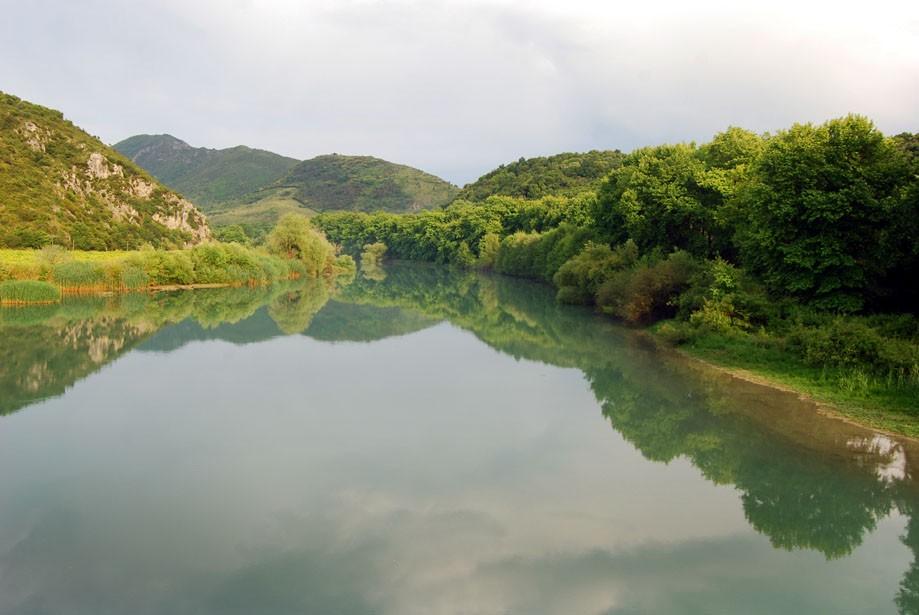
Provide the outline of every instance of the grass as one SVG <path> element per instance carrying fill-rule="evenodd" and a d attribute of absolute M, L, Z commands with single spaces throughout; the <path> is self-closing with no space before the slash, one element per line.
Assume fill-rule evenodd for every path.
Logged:
<path fill-rule="evenodd" d="M 766 380 L 805 394 L 818 401 L 832 405 L 844 416 L 862 424 L 911 437 L 919 437 L 919 374 L 877 374 L 860 367 L 822 366 L 809 365 L 797 355 L 783 348 L 774 339 L 754 334 L 723 334 L 715 332 L 707 332 L 694 336 L 679 347 L 688 354 L 724 368 L 745 370 Z"/>
<path fill-rule="evenodd" d="M 170 286 L 220 285 L 233 286 L 252 286 L 301 277 L 306 272 L 300 263 L 275 256 L 259 249 L 233 244 L 210 243 L 183 250 L 150 250 L 99 252 L 89 251 L 68 251 L 57 249 L 29 250 L 0 249 L 0 279 L 7 289 L 2 297 L 5 303 L 36 303 L 59 300 L 61 294 L 86 294 L 104 292 L 118 292 Z"/>
<path fill-rule="evenodd" d="M 0 304 L 7 305 L 48 304 L 59 302 L 61 298 L 61 290 L 53 284 L 46 282 L 34 280 L 7 280 L 0 283 Z"/>
<path fill-rule="evenodd" d="M 260 199 L 250 203 L 241 203 L 225 205 L 208 212 L 208 220 L 212 227 L 224 227 L 234 225 L 241 225 L 250 237 L 257 238 L 265 235 L 286 214 L 293 213 L 311 217 L 315 215 L 315 211 L 305 207 L 291 196 L 293 189 L 283 189 L 268 192 Z"/>

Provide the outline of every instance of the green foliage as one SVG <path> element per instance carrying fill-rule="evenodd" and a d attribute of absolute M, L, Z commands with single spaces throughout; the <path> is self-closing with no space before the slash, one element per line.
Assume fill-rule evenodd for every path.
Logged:
<path fill-rule="evenodd" d="M 686 252 L 678 251 L 661 260 L 646 260 L 631 268 L 623 269 L 612 274 L 597 290 L 596 302 L 601 310 L 631 323 L 647 323 L 669 317 L 676 314 L 678 296 L 687 289 L 699 268 L 699 262 Z"/>
<path fill-rule="evenodd" d="M 753 164 L 749 187 L 740 194 L 745 223 L 737 228 L 744 263 L 765 281 L 771 290 L 796 296 L 818 307 L 840 311 L 856 311 L 862 308 L 873 287 L 901 257 L 900 225 L 915 225 L 916 204 L 904 202 L 902 187 L 907 183 L 907 168 L 902 156 L 865 117 L 849 116 L 817 126 L 801 123 L 772 137 Z"/>
<path fill-rule="evenodd" d="M 637 261 L 639 256 L 637 246 L 630 240 L 613 250 L 608 245 L 588 242 L 583 250 L 564 263 L 554 275 L 553 282 L 558 289 L 557 300 L 563 303 L 576 304 L 592 304 L 600 287 L 613 273 L 626 268 L 631 268 Z"/>
<path fill-rule="evenodd" d="M 61 300 L 61 293 L 59 288 L 47 282 L 32 280 L 8 280 L 0 282 L 0 304 L 28 304 L 53 303 Z"/>
<path fill-rule="evenodd" d="M 186 143 L 170 135 L 135 135 L 112 146 L 166 185 L 186 196 L 207 211 L 219 204 L 237 201 L 274 183 L 297 164 L 297 160 L 266 151 L 240 146 L 219 150 L 192 147 Z"/>
<path fill-rule="evenodd" d="M 387 251 L 387 247 L 385 243 L 379 241 L 374 243 L 365 245 L 360 258 L 362 266 L 373 267 L 381 265 Z"/>
<path fill-rule="evenodd" d="M 276 188 L 293 190 L 293 197 L 304 206 L 317 211 L 347 210 L 356 211 L 373 211 L 378 210 L 404 212 L 436 208 L 449 203 L 457 193 L 456 187 L 437 177 L 414 168 L 367 156 L 348 156 L 334 154 L 321 156 L 296 164 L 286 175 L 276 182 Z"/>
<path fill-rule="evenodd" d="M 747 166 L 761 148 L 761 139 L 754 134 L 734 127 L 715 137 L 712 142 L 700 148 L 692 144 L 667 145 L 640 149 L 629 155 L 601 187 L 594 216 L 600 234 L 612 243 L 621 243 L 631 237 L 643 252 L 658 249 L 666 251 L 682 249 L 702 258 L 732 252 L 730 223 L 732 219 L 729 203 L 745 179 Z"/>
<path fill-rule="evenodd" d="M 588 227 L 594 199 L 588 195 L 574 198 L 549 197 L 535 201 L 529 201 L 508 197 L 491 197 L 483 203 L 455 202 L 445 209 L 405 215 L 385 213 L 331 213 L 318 215 L 314 221 L 330 238 L 349 252 L 357 253 L 364 245 L 380 241 L 386 244 L 391 255 L 398 259 L 454 264 L 466 267 L 478 265 L 483 246 L 492 250 L 481 266 L 492 266 L 497 255 L 496 239 L 515 232 L 541 232 L 551 230 L 564 222 L 581 227 Z M 492 236 L 488 241 L 482 242 L 488 234 Z"/>
<path fill-rule="evenodd" d="M 192 231 L 207 225 L 204 218 L 195 208 L 181 214 L 182 203 L 179 196 L 169 191 L 124 157 L 64 119 L 61 113 L 0 93 L 0 247 L 21 248 L 39 248 L 53 243 L 70 249 L 104 250 L 138 248 L 146 242 L 161 247 L 179 247 L 193 241 Z M 187 222 L 187 228 L 171 229 L 154 218 L 181 215 Z"/>
<path fill-rule="evenodd" d="M 594 151 L 584 153 L 565 153 L 552 156 L 523 159 L 499 167 L 467 185 L 459 192 L 457 199 L 472 201 L 482 201 L 491 196 L 500 195 L 534 199 L 550 196 L 573 196 L 582 192 L 593 192 L 606 175 L 620 164 L 623 156 L 619 151 Z"/>
<path fill-rule="evenodd" d="M 83 261 L 67 260 L 58 263 L 52 268 L 51 279 L 60 286 L 72 289 L 94 289 L 104 287 L 106 273 L 102 266 L 97 263 Z"/>
<path fill-rule="evenodd" d="M 219 241 L 225 243 L 237 243 L 241 245 L 250 245 L 251 241 L 244 228 L 238 224 L 215 228 L 213 237 Z"/>
<path fill-rule="evenodd" d="M 280 220 L 277 226 L 268 236 L 266 242 L 269 251 L 274 254 L 290 260 L 296 260 L 302 263 L 308 276 L 316 278 L 326 273 L 330 273 L 335 254 L 335 249 L 329 242 L 324 235 L 313 228 L 308 219 L 294 214 L 289 214 Z"/>
<path fill-rule="evenodd" d="M 494 270 L 504 274 L 550 281 L 562 265 L 580 251 L 592 237 L 591 230 L 564 223 L 557 227 L 544 233 L 532 233 L 518 232 L 505 238 L 500 245 L 495 258 Z"/>
<path fill-rule="evenodd" d="M 788 346 L 796 352 L 810 365 L 856 368 L 880 375 L 889 375 L 901 381 L 912 380 L 915 384 L 919 383 L 919 339 L 903 339 L 885 336 L 862 319 L 837 317 L 829 323 L 818 326 L 795 326 L 787 337 Z"/>

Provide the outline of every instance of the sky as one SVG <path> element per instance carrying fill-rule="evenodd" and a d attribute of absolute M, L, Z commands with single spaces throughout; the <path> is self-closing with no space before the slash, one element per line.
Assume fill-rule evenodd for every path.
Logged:
<path fill-rule="evenodd" d="M 876 0 L 871 2 L 780 0 L 766 2 L 526 0 L 438 1 L 384 0 L 0 0 L 0 90 L 63 111 L 67 118 L 109 144 L 138 133 L 169 133 L 195 146 L 222 148 L 242 144 L 302 159 L 325 153 L 366 154 L 416 166 L 461 186 L 502 163 L 526 157 L 592 149 L 631 149 L 665 142 L 702 141 L 731 125 L 772 133 L 796 122 L 820 122 L 852 112 L 869 116 L 885 134 L 919 130 L 919 2 Z"/>

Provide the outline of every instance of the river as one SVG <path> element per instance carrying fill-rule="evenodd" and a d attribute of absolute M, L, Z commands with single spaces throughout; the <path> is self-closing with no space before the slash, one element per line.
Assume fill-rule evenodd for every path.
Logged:
<path fill-rule="evenodd" d="M 655 348 L 642 333 L 617 326 L 587 310 L 557 305 L 547 287 L 523 281 L 419 266 L 395 266 L 341 288 L 315 283 L 256 289 L 226 289 L 69 299 L 62 305 L 0 311 L 0 614 L 318 613 L 352 614 L 875 613 L 919 613 L 919 490 L 915 481 L 917 446 L 825 416 L 794 396 L 735 379 Z"/>

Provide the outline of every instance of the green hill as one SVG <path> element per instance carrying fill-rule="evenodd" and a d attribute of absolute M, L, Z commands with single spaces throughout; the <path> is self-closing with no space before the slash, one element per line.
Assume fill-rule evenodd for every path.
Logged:
<path fill-rule="evenodd" d="M 522 158 L 515 162 L 501 166 L 467 185 L 460 191 L 457 198 L 472 201 L 481 201 L 492 195 L 503 195 L 535 199 L 550 195 L 573 195 L 586 190 L 594 190 L 611 171 L 620 165 L 624 156 L 619 150 L 595 151 L 584 153 L 564 153 L 548 157 Z"/>
<path fill-rule="evenodd" d="M 209 221 L 217 227 L 239 224 L 252 236 L 259 237 L 285 213 L 300 213 L 310 217 L 317 212 L 341 210 L 405 212 L 436 208 L 451 202 L 458 191 L 455 186 L 437 177 L 414 168 L 367 156 L 349 156 L 332 154 L 317 157 L 297 164 L 286 175 L 270 186 L 245 196 L 237 202 L 230 202 L 208 209 Z"/>
<path fill-rule="evenodd" d="M 208 211 L 218 205 L 241 200 L 246 196 L 274 183 L 297 164 L 297 160 L 266 151 L 240 146 L 220 150 L 194 147 L 170 135 L 136 135 L 115 144 L 114 148 L 148 171 L 165 184 L 185 195 L 204 210 Z"/>
<path fill-rule="evenodd" d="M 435 176 L 411 167 L 397 164 L 369 156 L 351 156 L 333 154 L 316 157 L 300 163 L 291 169 L 277 184 L 280 189 L 293 189 L 291 196 L 304 206 L 316 211 L 339 210 L 366 211 L 383 210 L 397 212 L 414 211 L 439 207 L 448 203 L 455 197 L 458 189 L 451 184 Z"/>
<path fill-rule="evenodd" d="M 135 164 L 65 119 L 61 112 L 26 102 L 14 96 L 0 93 L 0 247 L 39 247 L 52 243 L 79 249 L 129 249 L 148 243 L 158 247 L 178 246 L 200 242 L 211 235 L 205 218 L 189 201 L 161 185 Z"/>

